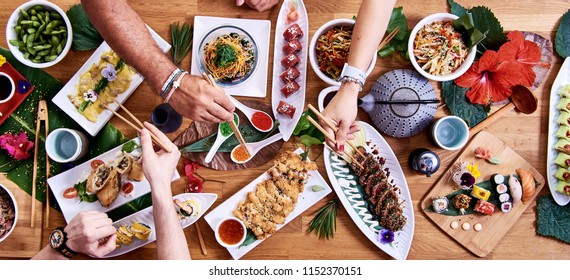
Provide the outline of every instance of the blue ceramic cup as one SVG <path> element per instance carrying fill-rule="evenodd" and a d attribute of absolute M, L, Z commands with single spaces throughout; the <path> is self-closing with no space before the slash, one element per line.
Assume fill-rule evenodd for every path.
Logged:
<path fill-rule="evenodd" d="M 48 136 L 45 143 L 46 152 L 51 159 L 57 162 L 64 163 L 71 162 L 79 159 L 85 155 L 88 151 L 88 140 L 82 132 L 76 130 L 64 128 L 59 128 L 52 131 Z"/>
<path fill-rule="evenodd" d="M 464 120 L 456 116 L 447 116 L 438 120 L 434 123 L 432 127 L 431 134 L 433 141 L 441 148 L 448 150 L 456 150 L 462 148 L 467 142 L 469 138 L 469 128 Z"/>
<path fill-rule="evenodd" d="M 179 113 L 174 110 L 170 104 L 166 103 L 163 103 L 155 107 L 151 115 L 151 119 L 154 125 L 160 130 L 164 133 L 171 133 L 177 130 L 181 126 L 183 118 Z"/>

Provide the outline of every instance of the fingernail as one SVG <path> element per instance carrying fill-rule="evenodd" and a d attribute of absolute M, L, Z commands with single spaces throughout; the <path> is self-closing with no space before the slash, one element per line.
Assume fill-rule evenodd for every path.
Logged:
<path fill-rule="evenodd" d="M 339 150 L 344 151 L 344 145 L 340 145 L 339 148 Z"/>

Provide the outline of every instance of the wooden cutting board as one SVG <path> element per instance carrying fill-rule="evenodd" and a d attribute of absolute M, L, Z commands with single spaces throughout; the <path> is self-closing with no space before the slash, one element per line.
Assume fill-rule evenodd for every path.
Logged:
<path fill-rule="evenodd" d="M 2 175 L 0 175 L 0 183 L 8 189 L 16 198 L 18 213 L 18 220 L 13 232 L 5 240 L 0 243 L 0 257 L 27 258 L 31 257 L 37 253 L 44 244 L 41 244 L 42 240 L 42 222 L 43 216 L 42 214 L 43 204 L 37 200 L 36 205 L 36 219 L 34 228 L 30 227 L 31 211 L 31 196 L 21 189 L 15 184 Z M 49 230 L 46 229 L 47 233 L 45 234 L 49 234 Z"/>
<path fill-rule="evenodd" d="M 498 138 L 489 132 L 481 131 L 474 137 L 450 167 L 441 177 L 432 189 L 423 200 L 421 204 L 422 210 L 433 222 L 454 239 L 477 256 L 483 257 L 490 253 L 518 219 L 536 197 L 545 184 L 544 178 L 535 168 Z M 476 214 L 457 216 L 447 216 L 431 211 L 432 198 L 438 196 L 445 196 L 457 190 L 455 184 L 451 179 L 450 170 L 453 166 L 462 161 L 473 162 L 477 164 L 481 175 L 476 182 L 488 181 L 493 174 L 507 175 L 516 173 L 515 169 L 520 168 L 526 169 L 531 171 L 535 179 L 539 183 L 531 200 L 525 204 L 520 202 L 508 213 L 503 213 L 499 208 L 491 215 Z M 474 151 L 479 146 L 488 148 L 493 156 L 501 160 L 501 164 L 493 165 L 482 159 L 475 158 Z M 465 231 L 460 227 L 466 221 L 472 226 L 470 230 Z M 479 222 L 483 227 L 480 232 L 474 231 L 473 226 Z M 449 226 L 453 221 L 457 221 L 459 225 L 458 229 L 453 229 Z"/>

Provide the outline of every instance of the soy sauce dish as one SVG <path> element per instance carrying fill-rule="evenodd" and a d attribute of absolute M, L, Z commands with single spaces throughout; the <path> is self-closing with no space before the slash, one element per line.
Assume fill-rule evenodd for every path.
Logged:
<path fill-rule="evenodd" d="M 219 244 L 227 248 L 233 248 L 237 247 L 242 244 L 245 240 L 247 233 L 245 225 L 242 221 L 235 217 L 228 217 L 228 218 L 221 220 L 216 227 L 215 236 Z"/>

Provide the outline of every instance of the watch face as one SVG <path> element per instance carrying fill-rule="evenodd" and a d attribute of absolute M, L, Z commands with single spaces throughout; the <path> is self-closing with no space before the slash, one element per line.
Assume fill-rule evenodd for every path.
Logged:
<path fill-rule="evenodd" d="M 50 236 L 50 244 L 52 248 L 58 248 L 63 244 L 64 240 L 64 234 L 62 231 L 62 230 L 57 229 L 53 231 Z"/>

